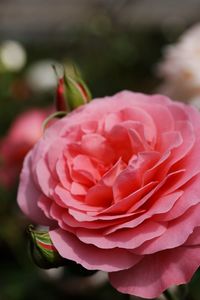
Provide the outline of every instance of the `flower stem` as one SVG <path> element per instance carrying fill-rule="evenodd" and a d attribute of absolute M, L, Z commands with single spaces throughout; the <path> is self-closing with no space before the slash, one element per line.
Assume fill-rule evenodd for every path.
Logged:
<path fill-rule="evenodd" d="M 162 293 L 164 294 L 166 299 L 169 300 L 178 300 L 177 297 L 168 290 L 166 290 Z"/>

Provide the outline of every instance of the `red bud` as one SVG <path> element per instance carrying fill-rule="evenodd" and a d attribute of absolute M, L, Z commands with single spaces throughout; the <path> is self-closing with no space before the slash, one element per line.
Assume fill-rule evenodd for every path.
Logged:
<path fill-rule="evenodd" d="M 64 82 L 64 78 L 60 78 L 59 80 L 58 78 L 58 83 L 56 91 L 56 110 L 59 111 L 66 111 L 68 110 L 67 105 L 64 94 L 65 89 Z"/>

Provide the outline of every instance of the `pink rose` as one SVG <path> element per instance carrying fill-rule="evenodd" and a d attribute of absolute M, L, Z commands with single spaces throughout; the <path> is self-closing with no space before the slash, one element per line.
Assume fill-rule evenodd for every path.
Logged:
<path fill-rule="evenodd" d="M 1 161 L 0 170 L 0 183 L 8 187 L 12 185 L 15 181 L 20 172 L 24 158 L 28 151 L 29 151 L 42 135 L 42 124 L 49 114 L 51 113 L 52 109 L 40 109 L 34 108 L 30 110 L 19 115 L 13 123 L 8 133 L 0 142 L 0 157 Z"/>
<path fill-rule="evenodd" d="M 114 96 L 96 100 L 76 110 L 47 129 L 44 135 L 25 159 L 18 195 L 18 202 L 24 213 L 37 223 L 50 226 L 50 235 L 54 245 L 62 257 L 72 260 L 91 270 L 96 269 L 109 272 L 109 277 L 112 284 L 119 291 L 147 298 L 157 297 L 164 290 L 170 286 L 188 282 L 200 263 L 200 113 L 193 108 L 177 102 L 173 102 L 164 96 L 157 95 L 151 96 L 124 91 Z"/>

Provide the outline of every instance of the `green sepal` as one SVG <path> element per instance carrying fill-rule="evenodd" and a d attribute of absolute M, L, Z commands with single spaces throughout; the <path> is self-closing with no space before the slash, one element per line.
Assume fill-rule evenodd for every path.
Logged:
<path fill-rule="evenodd" d="M 69 109 L 72 110 L 82 105 L 86 104 L 91 101 L 92 97 L 90 92 L 87 86 L 81 77 L 77 76 L 72 77 L 66 74 L 65 73 L 64 79 L 64 83 L 66 87 L 64 92 L 65 94 L 65 98 L 67 101 Z"/>

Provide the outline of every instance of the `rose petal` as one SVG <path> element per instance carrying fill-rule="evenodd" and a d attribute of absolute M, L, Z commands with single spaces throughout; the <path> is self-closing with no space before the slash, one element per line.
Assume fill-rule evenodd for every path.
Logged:
<path fill-rule="evenodd" d="M 121 249 L 117 249 L 106 250 L 100 249 L 92 245 L 87 245 L 81 242 L 72 234 L 68 232 L 58 229 L 56 230 L 53 230 L 49 232 L 51 238 L 54 245 L 62 257 L 72 260 L 80 264 L 84 267 L 91 270 L 100 270 L 108 272 L 112 271 L 116 271 L 129 268 L 134 265 L 140 261 L 142 257 L 132 254 L 126 250 Z"/>
<path fill-rule="evenodd" d="M 108 144 L 103 136 L 96 134 L 87 134 L 82 137 L 81 145 L 84 152 L 86 154 L 90 156 L 98 159 L 106 163 L 112 163 L 115 157 L 115 154 L 112 149 Z"/>
<path fill-rule="evenodd" d="M 161 224 L 151 221 L 144 223 L 135 228 L 124 231 L 119 232 L 109 235 L 104 236 L 103 233 L 100 233 L 79 228 L 76 232 L 77 237 L 83 242 L 87 244 L 91 244 L 103 249 L 112 249 L 117 247 L 123 249 L 133 249 L 140 246 L 142 244 L 147 241 L 159 236 L 164 233 L 166 229 L 165 225 Z"/>
<path fill-rule="evenodd" d="M 103 184 L 99 183 L 88 190 L 88 192 L 85 198 L 85 203 L 92 206 L 102 206 L 107 207 L 112 203 L 113 197 L 112 188 Z"/>
<path fill-rule="evenodd" d="M 170 111 L 167 106 L 157 104 L 153 105 L 149 104 L 144 106 L 142 104 L 140 105 L 144 107 L 144 110 L 150 115 L 153 120 L 156 127 L 157 132 L 157 136 L 159 136 L 164 132 L 174 130 L 174 125 L 175 123 Z M 163 115 L 164 117 L 164 122 L 163 119 Z"/>
<path fill-rule="evenodd" d="M 82 201 L 77 200 L 75 196 L 74 196 L 68 191 L 61 186 L 58 185 L 55 187 L 54 194 L 55 199 L 59 199 L 63 205 L 60 205 L 66 208 L 74 208 L 78 210 L 87 211 L 98 211 L 102 210 L 103 207 L 94 206 L 90 206 L 85 203 Z"/>
<path fill-rule="evenodd" d="M 35 173 L 37 180 L 38 185 L 41 189 L 44 194 L 48 197 L 51 197 L 53 191 L 56 184 L 56 182 L 49 170 L 47 165 L 43 159 L 40 159 L 36 167 Z"/>
<path fill-rule="evenodd" d="M 146 109 L 147 108 L 143 109 L 142 108 L 138 106 L 134 106 L 133 108 L 129 107 L 125 108 L 121 110 L 121 118 L 126 121 L 127 120 L 132 120 L 140 122 L 144 127 L 144 135 L 147 141 L 151 141 L 154 140 L 157 130 L 156 132 L 155 124 L 150 113 L 149 115 L 148 112 Z"/>
<path fill-rule="evenodd" d="M 167 214 L 158 215 L 154 218 L 158 220 L 169 221 L 175 219 L 182 215 L 191 207 L 199 203 L 200 203 L 200 196 L 199 198 L 200 192 L 200 184 L 199 186 L 200 179 L 200 175 L 197 175 L 185 185 L 184 184 L 183 191 L 184 189 L 183 194 L 178 200 L 173 207 Z"/>
<path fill-rule="evenodd" d="M 161 251 L 162 250 L 173 248 L 177 247 L 185 243 L 185 242 L 194 230 L 194 228 L 198 226 L 199 224 L 200 205 L 195 205 L 195 206 L 191 208 L 182 216 L 170 222 L 168 227 L 166 231 L 160 236 L 150 241 L 145 242 L 144 244 L 137 249 L 134 250 L 134 253 L 141 254 L 149 254 Z"/>
<path fill-rule="evenodd" d="M 31 152 L 29 152 L 25 159 L 24 164 L 20 178 L 20 184 L 18 192 L 17 200 L 20 207 L 23 212 L 31 219 L 35 222 L 42 225 L 47 225 L 51 222 L 44 214 L 42 210 L 38 207 L 37 202 L 41 194 L 34 185 L 31 173 L 30 174 L 31 166 Z"/>
<path fill-rule="evenodd" d="M 190 280 L 193 274 L 200 265 L 200 247 L 179 247 L 179 248 L 167 251 L 163 251 L 153 255 L 148 255 L 143 258 L 142 261 L 130 269 L 118 272 L 110 273 L 109 275 L 111 283 L 117 290 L 123 293 L 127 293 L 133 295 L 150 299 L 159 297 L 162 292 L 173 285 L 178 285 L 186 283 Z"/>
<path fill-rule="evenodd" d="M 99 173 L 97 167 L 96 169 L 90 158 L 86 155 L 80 155 L 82 154 L 78 155 L 73 159 L 72 168 L 74 172 L 78 173 L 95 183 L 100 180 L 101 177 Z"/>
<path fill-rule="evenodd" d="M 70 177 L 69 171 L 65 161 L 63 157 L 62 157 L 58 159 L 56 165 L 56 172 L 59 180 L 63 187 L 69 190 L 71 189 L 72 179 Z"/>

